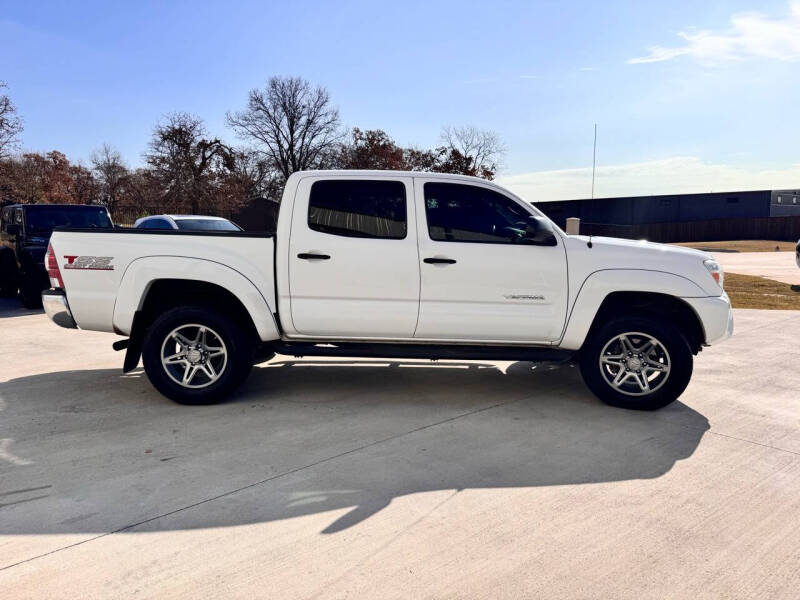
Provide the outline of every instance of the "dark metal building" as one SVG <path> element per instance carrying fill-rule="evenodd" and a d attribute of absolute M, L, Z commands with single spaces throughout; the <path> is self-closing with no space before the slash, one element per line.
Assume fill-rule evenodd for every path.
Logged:
<path fill-rule="evenodd" d="M 690 194 L 661 195 L 589 199 L 535 203 L 537 207 L 560 226 L 564 228 L 566 218 L 579 216 L 582 224 L 596 224 L 629 226 L 642 224 L 669 223 L 745 218 L 800 216 L 800 188 L 793 190 L 775 190 Z"/>

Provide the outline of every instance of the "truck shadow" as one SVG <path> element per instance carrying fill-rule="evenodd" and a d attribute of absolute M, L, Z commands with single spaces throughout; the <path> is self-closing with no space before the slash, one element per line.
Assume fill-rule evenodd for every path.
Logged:
<path fill-rule="evenodd" d="M 170 530 L 232 526 L 332 512 L 323 533 L 338 532 L 365 520 L 400 497 L 432 491 L 587 484 L 659 477 L 693 453 L 709 426 L 706 417 L 679 402 L 652 414 L 605 407 L 589 393 L 572 365 L 499 364 L 384 360 L 302 361 L 277 359 L 257 368 L 234 401 L 210 407 L 187 407 L 174 404 L 155 393 L 140 370 L 123 377 L 116 369 L 46 373 L 0 383 L 0 534 L 63 533 Z"/>

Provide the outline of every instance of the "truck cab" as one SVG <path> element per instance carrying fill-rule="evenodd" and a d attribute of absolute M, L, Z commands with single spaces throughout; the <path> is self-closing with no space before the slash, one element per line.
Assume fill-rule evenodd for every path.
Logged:
<path fill-rule="evenodd" d="M 55 231 L 48 258 L 54 289 L 45 294 L 45 307 L 55 322 L 127 335 L 125 369 L 135 368 L 141 356 L 150 381 L 166 396 L 185 403 L 208 403 L 227 397 L 242 381 L 255 360 L 271 354 L 525 360 L 576 359 L 589 388 L 607 403 L 628 408 L 654 409 L 676 400 L 690 380 L 694 354 L 732 334 L 733 320 L 721 270 L 710 255 L 694 250 L 644 242 L 566 235 L 532 205 L 493 182 L 458 175 L 391 171 L 309 171 L 294 173 L 285 184 L 276 233 L 133 230 L 90 231 L 72 228 Z"/>
<path fill-rule="evenodd" d="M 278 231 L 291 231 L 288 244 L 278 244 L 278 312 L 292 317 L 283 325 L 286 335 L 295 338 L 390 340 L 548 344 L 559 338 L 566 316 L 568 290 L 566 248 L 550 222 L 537 215 L 531 206 L 483 181 L 431 176 L 344 177 L 325 172 L 298 179 L 293 209 L 279 214 Z"/>

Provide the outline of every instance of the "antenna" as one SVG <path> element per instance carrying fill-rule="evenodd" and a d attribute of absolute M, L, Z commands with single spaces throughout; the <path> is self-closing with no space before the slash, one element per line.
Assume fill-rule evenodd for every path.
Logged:
<path fill-rule="evenodd" d="M 597 134 L 597 125 L 595 122 L 594 127 L 594 132 L 593 155 L 592 177 L 591 192 L 591 199 L 595 198 L 594 197 L 595 178 L 596 160 L 596 156 Z"/>
<path fill-rule="evenodd" d="M 597 133 L 597 125 L 595 122 L 594 127 L 593 157 L 592 174 L 591 195 L 591 199 L 595 198 L 594 197 L 595 178 L 596 160 L 596 155 Z M 589 233 L 589 238 L 587 244 L 588 248 L 592 248 L 592 237 Z"/>

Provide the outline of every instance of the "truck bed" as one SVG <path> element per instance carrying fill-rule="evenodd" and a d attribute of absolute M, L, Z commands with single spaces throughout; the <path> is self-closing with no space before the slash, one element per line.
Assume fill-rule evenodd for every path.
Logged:
<path fill-rule="evenodd" d="M 124 298 L 142 298 L 143 294 L 124 294 L 126 290 L 133 290 L 140 286 L 146 264 L 148 280 L 153 277 L 153 270 L 170 265 L 168 278 L 175 279 L 176 265 L 181 278 L 192 279 L 199 270 L 213 270 L 250 283 L 248 294 L 256 305 L 261 302 L 270 313 L 275 312 L 274 255 L 275 245 L 274 234 L 246 232 L 199 232 L 174 230 L 94 229 L 58 228 L 54 232 L 50 242 L 58 262 L 72 308 L 74 318 L 79 328 L 129 334 L 134 312 L 140 307 L 126 304 Z"/>

